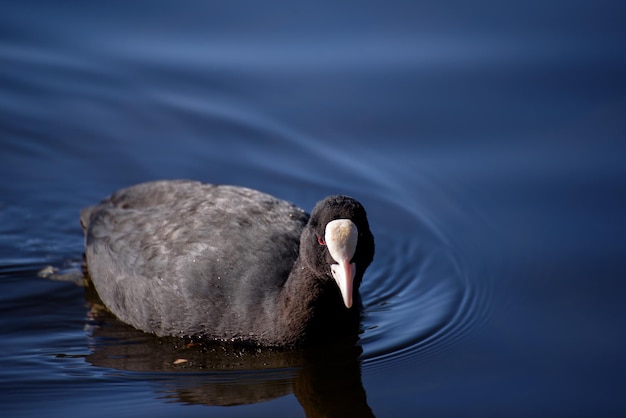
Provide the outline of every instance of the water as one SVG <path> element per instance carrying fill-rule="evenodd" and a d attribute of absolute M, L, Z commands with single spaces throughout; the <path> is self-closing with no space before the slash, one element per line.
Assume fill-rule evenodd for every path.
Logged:
<path fill-rule="evenodd" d="M 26 2 L 4 5 L 0 22 L 0 406 L 10 416 L 166 416 L 616 416 L 626 414 L 626 348 L 624 284 L 626 91 L 625 8 L 620 2 L 593 2 L 498 4 L 483 2 L 326 4 L 159 2 L 104 4 Z M 378 251 L 362 286 L 365 309 L 360 345 L 289 352 L 196 346 L 175 340 L 157 340 L 121 324 L 105 312 L 81 275 L 82 241 L 77 212 L 120 187 L 161 178 L 187 178 L 254 187 L 310 209 L 324 194 L 349 193 L 366 204 Z"/>

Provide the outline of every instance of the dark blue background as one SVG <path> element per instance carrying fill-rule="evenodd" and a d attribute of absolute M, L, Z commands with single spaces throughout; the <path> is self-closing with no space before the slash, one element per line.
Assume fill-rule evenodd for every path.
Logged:
<path fill-rule="evenodd" d="M 621 1 L 526 2 L 319 2 L 309 5 L 286 2 L 41 2 L 2 2 L 0 18 L 0 330 L 0 404 L 14 415 L 48 416 L 83 412 L 92 416 L 129 415 L 301 416 L 304 412 L 292 395 L 264 403 L 227 408 L 187 406 L 161 399 L 157 377 L 93 367 L 81 358 L 94 349 L 84 331 L 86 311 L 82 289 L 37 277 L 37 271 L 48 265 L 71 269 L 79 265 L 83 247 L 77 212 L 120 187 L 157 178 L 187 178 L 259 188 L 310 209 L 316 200 L 328 193 L 351 193 L 368 204 L 374 231 L 381 238 L 373 277 L 386 280 L 380 294 L 400 283 L 388 299 L 390 310 L 371 311 L 369 323 L 380 329 L 366 335 L 362 379 L 370 407 L 377 416 L 618 416 L 626 413 L 625 256 L 626 156 L 626 8 Z M 432 340 L 409 326 L 411 300 L 422 306 L 433 299 L 399 279 L 426 265 L 416 254 L 450 254 L 468 304 L 438 311 L 445 320 Z M 434 261 L 429 279 L 435 283 L 443 262 Z M 412 342 L 402 349 L 394 342 L 405 336 Z M 378 280 L 365 290 L 376 295 Z"/>

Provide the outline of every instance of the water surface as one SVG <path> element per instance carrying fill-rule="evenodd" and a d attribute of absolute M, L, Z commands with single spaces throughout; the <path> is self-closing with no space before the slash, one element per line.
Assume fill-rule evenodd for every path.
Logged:
<path fill-rule="evenodd" d="M 493 4 L 489 2 L 383 3 L 295 5 L 287 2 L 211 4 L 161 1 L 95 5 L 28 1 L 9 5 L 0 16 L 0 356 L 0 405 L 10 416 L 65 416 L 82 412 L 91 416 L 495 416 L 619 416 L 625 413 L 626 340 L 623 298 L 626 172 L 623 162 L 626 119 L 624 6 L 617 2 Z M 82 272 L 82 239 L 77 212 L 123 186 L 160 178 L 184 178 L 254 187 L 309 209 L 326 194 L 345 193 L 357 197 L 367 207 L 378 251 L 361 288 L 365 308 L 359 345 L 281 352 L 153 338 L 122 324 L 104 310 Z"/>

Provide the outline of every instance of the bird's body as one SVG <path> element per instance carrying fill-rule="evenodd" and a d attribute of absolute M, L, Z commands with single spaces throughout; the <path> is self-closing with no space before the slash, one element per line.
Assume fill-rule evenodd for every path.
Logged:
<path fill-rule="evenodd" d="M 85 231 L 85 251 L 89 274 L 103 302 L 121 320 L 143 330 L 161 336 L 201 336 L 212 339 L 243 341 L 263 345 L 287 346 L 318 342 L 326 337 L 335 338 L 358 331 L 359 307 L 348 308 L 335 281 L 330 266 L 334 262 L 321 243 L 320 232 L 314 233 L 311 223 L 319 222 L 289 203 L 251 189 L 180 180 L 145 183 L 118 191 L 100 203 L 81 212 L 81 222 Z M 371 243 L 371 252 L 353 274 L 356 286 L 349 296 L 358 299 L 358 284 L 373 255 L 373 242 L 364 211 L 361 216 L 365 221 L 363 248 Z M 317 266 L 318 258 L 328 261 L 326 266 Z M 325 224 L 344 215 L 331 215 Z"/>

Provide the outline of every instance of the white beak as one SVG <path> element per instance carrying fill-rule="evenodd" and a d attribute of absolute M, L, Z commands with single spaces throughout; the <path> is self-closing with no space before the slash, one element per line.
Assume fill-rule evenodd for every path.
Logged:
<path fill-rule="evenodd" d="M 351 308 L 353 301 L 353 283 L 356 270 L 356 265 L 350 261 L 355 253 L 358 237 L 358 230 L 355 224 L 351 221 L 347 219 L 337 219 L 328 223 L 325 229 L 325 241 L 331 256 L 338 264 L 331 264 L 331 272 L 341 292 L 345 306 Z"/>

